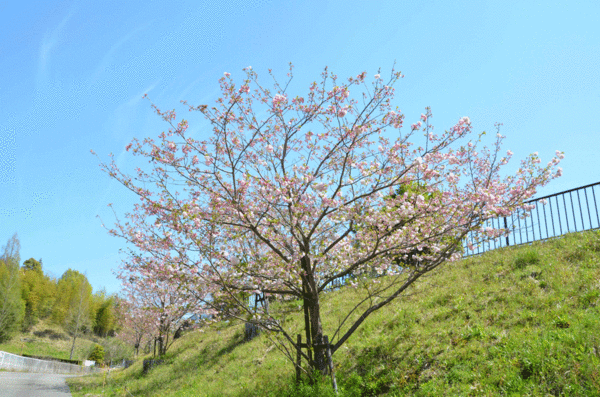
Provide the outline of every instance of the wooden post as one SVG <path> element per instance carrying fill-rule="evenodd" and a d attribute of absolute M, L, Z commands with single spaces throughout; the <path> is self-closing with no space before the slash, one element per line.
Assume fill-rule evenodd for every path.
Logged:
<path fill-rule="evenodd" d="M 328 336 L 323 336 L 323 337 L 326 348 L 327 356 L 332 382 L 333 387 L 336 394 L 338 393 L 337 384 L 335 376 L 334 370 L 331 353 L 330 346 L 328 339 Z"/>
<path fill-rule="evenodd" d="M 310 320 L 309 311 L 306 302 L 307 293 L 306 290 L 306 284 L 303 276 L 303 303 L 305 322 L 305 329 L 307 341 L 307 351 L 308 355 L 309 365 L 311 367 L 313 366 L 312 351 L 312 343 L 310 329 Z"/>
<path fill-rule="evenodd" d="M 300 364 L 301 366 L 301 346 L 302 342 L 301 341 L 302 337 L 300 333 L 297 336 L 297 347 L 296 368 L 296 383 L 299 384 L 301 375 Z"/>

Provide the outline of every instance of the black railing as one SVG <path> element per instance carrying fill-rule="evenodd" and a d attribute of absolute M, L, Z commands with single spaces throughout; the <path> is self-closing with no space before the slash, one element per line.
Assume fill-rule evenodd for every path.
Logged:
<path fill-rule="evenodd" d="M 463 257 L 478 255 L 491 250 L 508 246 L 516 246 L 553 238 L 572 232 L 600 229 L 600 217 L 598 203 L 600 203 L 600 182 L 595 183 L 537 198 L 526 201 L 527 204 L 536 204 L 534 209 L 527 211 L 527 217 L 523 217 L 524 211 L 519 209 L 509 217 L 492 218 L 481 226 L 496 229 L 509 229 L 511 234 L 477 244 L 473 232 L 463 242 Z M 325 290 L 329 291 L 338 289 L 345 285 L 347 279 L 355 279 L 354 275 L 348 275 L 332 281 Z M 250 305 L 256 307 L 265 298 L 260 298 L 256 301 L 256 294 L 250 298 Z M 474 249 L 469 249 L 469 241 L 474 245 Z M 369 276 L 373 278 L 380 276 L 374 273 Z"/>
<path fill-rule="evenodd" d="M 482 227 L 505 228 L 511 231 L 509 235 L 484 242 L 476 245 L 474 234 L 469 235 L 464 241 L 464 257 L 480 254 L 484 252 L 503 247 L 527 244 L 560 236 L 569 233 L 596 229 L 600 228 L 600 219 L 598 203 L 600 203 L 600 182 L 529 200 L 525 203 L 535 205 L 534 209 L 527 211 L 527 216 L 523 218 L 524 210 L 518 210 L 509 217 L 493 218 L 484 223 Z M 469 249 L 469 242 L 475 245 L 474 249 Z"/>

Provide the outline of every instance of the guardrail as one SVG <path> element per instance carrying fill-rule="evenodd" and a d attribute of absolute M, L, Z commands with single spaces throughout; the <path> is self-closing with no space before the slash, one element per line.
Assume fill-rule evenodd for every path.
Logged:
<path fill-rule="evenodd" d="M 541 197 L 526 201 L 530 204 L 535 204 L 535 208 L 527 212 L 528 216 L 522 219 L 523 210 L 516 211 L 509 217 L 502 217 L 490 219 L 482 227 L 505 228 L 512 230 L 510 235 L 491 240 L 478 245 L 476 249 L 469 249 L 468 242 L 474 243 L 473 235 L 469 235 L 464 242 L 464 257 L 480 254 L 484 252 L 503 247 L 520 245 L 553 238 L 569 233 L 596 229 L 600 228 L 600 217 L 598 209 L 598 199 L 600 199 L 600 182 L 595 183 Z"/>

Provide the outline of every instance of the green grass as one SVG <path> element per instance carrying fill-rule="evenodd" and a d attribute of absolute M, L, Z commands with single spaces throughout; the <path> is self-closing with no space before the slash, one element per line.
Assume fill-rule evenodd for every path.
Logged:
<path fill-rule="evenodd" d="M 30 332 L 17 334 L 9 341 L 4 343 L 0 343 L 0 351 L 3 351 L 19 355 L 23 354 L 64 359 L 69 359 L 72 340 L 61 327 L 42 320 L 32 328 Z M 77 339 L 73 359 L 76 360 L 84 360 L 96 343 L 84 336 Z"/>
<path fill-rule="evenodd" d="M 600 232 L 585 232 L 527 246 L 500 249 L 445 266 L 417 282 L 410 293 L 372 315 L 333 357 L 341 396 L 600 396 Z M 243 324 L 231 322 L 192 332 L 177 340 L 166 356 L 166 363 L 143 376 L 141 358 L 130 368 L 106 374 L 67 379 L 73 395 L 134 396 L 333 396 L 329 379 L 324 379 L 317 386 L 293 388 L 294 367 L 264 334 L 248 343 L 243 343 Z M 348 311 L 359 292 L 349 288 L 323 295 L 322 308 L 325 333 L 329 334 Z M 302 317 L 297 301 L 272 306 L 272 310 L 291 311 L 283 326 L 294 335 L 302 330 Z"/>

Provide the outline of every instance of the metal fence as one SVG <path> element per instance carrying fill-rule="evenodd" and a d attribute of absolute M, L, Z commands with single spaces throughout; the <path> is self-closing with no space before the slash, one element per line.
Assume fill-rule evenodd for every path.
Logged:
<path fill-rule="evenodd" d="M 99 369 L 92 367 L 83 367 L 79 365 L 64 363 L 65 362 L 34 359 L 0 351 L 0 368 L 8 370 L 19 371 L 42 373 L 67 373 L 71 374 L 76 373 L 82 373 L 97 372 Z"/>
<path fill-rule="evenodd" d="M 569 233 L 596 229 L 600 228 L 600 217 L 598 209 L 598 200 L 600 200 L 600 182 L 529 200 L 525 203 L 536 205 L 534 209 L 527 211 L 528 216 L 523 218 L 524 211 L 520 210 L 507 217 L 493 218 L 484 223 L 482 227 L 506 228 L 512 231 L 508 235 L 476 245 L 474 234 L 470 234 L 464 241 L 464 257 L 480 254 L 484 252 L 503 247 L 527 244 L 560 236 Z M 469 249 L 469 242 L 475 245 L 474 249 Z"/>
<path fill-rule="evenodd" d="M 526 217 L 522 217 L 524 210 L 518 210 L 509 217 L 502 217 L 490 219 L 482 225 L 483 227 L 504 228 L 512 232 L 508 235 L 477 244 L 474 233 L 469 234 L 463 242 L 463 257 L 468 257 L 506 246 L 516 246 L 553 238 L 572 232 L 600 229 L 600 219 L 598 203 L 600 199 L 600 182 L 595 183 L 526 201 L 527 204 L 535 204 L 535 208 L 529 211 Z M 327 287 L 326 291 L 336 290 L 345 285 L 348 279 L 354 279 L 355 275 L 348 275 L 341 278 L 336 279 Z M 250 305 L 256 307 L 264 298 L 254 296 L 250 297 Z M 371 273 L 370 278 L 378 277 L 377 273 Z M 469 243 L 473 243 L 474 249 L 469 249 Z"/>

